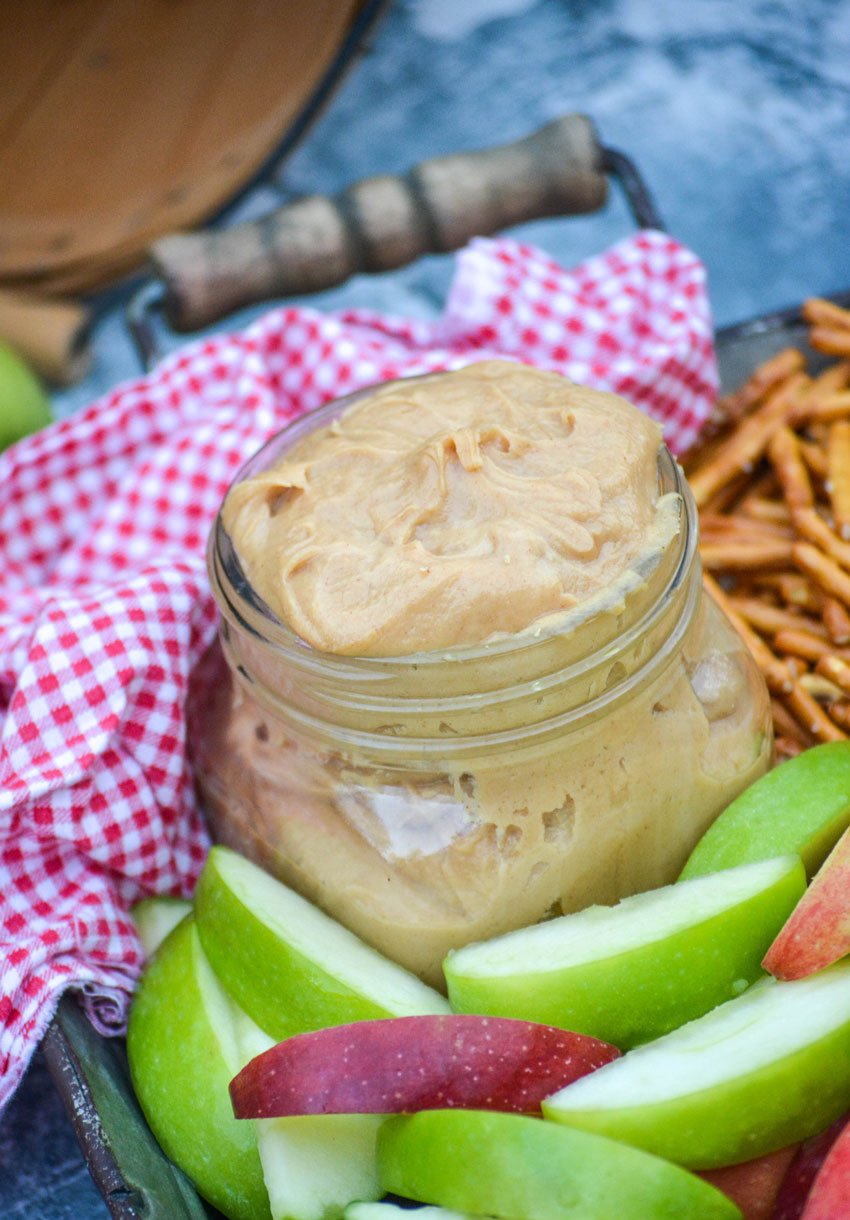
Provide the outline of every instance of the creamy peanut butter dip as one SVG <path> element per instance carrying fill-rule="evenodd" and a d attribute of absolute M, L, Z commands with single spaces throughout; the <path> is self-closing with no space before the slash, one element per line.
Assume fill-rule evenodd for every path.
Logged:
<path fill-rule="evenodd" d="M 442 960 L 449 948 L 673 881 L 698 838 L 726 804 L 766 769 L 771 754 L 770 709 L 765 685 L 738 635 L 702 590 L 688 506 L 674 465 L 659 455 L 659 429 L 625 401 L 516 364 L 490 362 L 379 389 L 291 444 L 284 457 L 230 491 L 221 516 L 250 584 L 277 618 L 311 646 L 308 650 L 241 598 L 216 541 L 212 584 L 224 616 L 221 655 L 211 654 L 192 701 L 194 765 L 214 836 L 246 852 L 389 956 L 440 987 Z"/>
<path fill-rule="evenodd" d="M 336 422 L 303 440 L 280 463 L 231 490 L 222 516 L 250 582 L 276 615 L 316 649 L 340 655 L 398 655 L 482 642 L 494 635 L 514 633 L 586 600 L 611 585 L 657 538 L 659 426 L 618 396 L 576 386 L 557 375 L 502 361 L 489 361 L 452 373 L 393 383 L 348 409 Z"/>

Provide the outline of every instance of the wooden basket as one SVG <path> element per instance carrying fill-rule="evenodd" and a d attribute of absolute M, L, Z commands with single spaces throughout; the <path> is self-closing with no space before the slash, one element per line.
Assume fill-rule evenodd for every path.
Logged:
<path fill-rule="evenodd" d="M 378 5 L 364 0 L 303 0 L 296 4 L 259 0 L 29 0 L 0 7 L 0 286 L 45 295 L 92 290 L 139 266 L 151 242 L 164 233 L 191 227 L 214 214 L 252 179 L 327 92 Z"/>

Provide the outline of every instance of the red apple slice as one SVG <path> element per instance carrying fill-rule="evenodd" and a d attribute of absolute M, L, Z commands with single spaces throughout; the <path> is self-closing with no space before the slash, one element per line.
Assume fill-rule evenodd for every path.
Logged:
<path fill-rule="evenodd" d="M 619 1050 L 595 1038 L 525 1021 L 472 1015 L 452 1014 L 395 1018 L 338 1026 L 291 1037 L 253 1059 L 230 1083 L 234 1112 L 238 1118 L 267 1118 L 314 1114 L 409 1113 L 429 1109 L 465 1108 L 537 1113 L 543 1098 L 619 1056 Z"/>
<path fill-rule="evenodd" d="M 801 1144 L 782 1182 L 771 1220 L 800 1220 L 814 1181 L 828 1153 L 850 1118 L 846 1114 L 820 1133 L 808 1139 Z"/>
<path fill-rule="evenodd" d="M 799 1145 L 791 1145 L 777 1151 L 743 1163 L 717 1169 L 702 1171 L 697 1175 L 729 1197 L 740 1209 L 744 1220 L 774 1220 L 774 1207 L 784 1178 Z"/>
<path fill-rule="evenodd" d="M 823 969 L 850 953 L 850 829 L 842 836 L 816 875 L 774 941 L 763 961 L 764 968 L 780 980 L 794 980 L 803 978 Z"/>
<path fill-rule="evenodd" d="M 847 1122 L 830 1149 L 815 1179 L 803 1211 L 801 1220 L 844 1220 L 850 1216 L 850 1123 Z"/>

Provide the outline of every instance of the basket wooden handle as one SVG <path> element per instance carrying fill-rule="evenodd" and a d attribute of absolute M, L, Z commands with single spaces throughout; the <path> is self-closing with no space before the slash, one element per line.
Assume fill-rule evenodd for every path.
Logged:
<path fill-rule="evenodd" d="M 475 234 L 488 234 L 537 217 L 591 212 L 604 204 L 607 187 L 600 148 L 591 121 L 583 115 L 566 115 L 518 142 L 480 151 L 449 155 L 425 161 L 403 176 L 378 176 L 360 181 L 334 197 L 313 195 L 284 206 L 263 219 L 227 230 L 171 235 L 156 242 L 151 251 L 154 266 L 165 287 L 165 311 L 176 330 L 195 330 L 242 306 L 276 296 L 288 296 L 321 290 L 341 283 L 355 273 L 380 271 L 405 265 L 424 253 L 455 250 Z"/>

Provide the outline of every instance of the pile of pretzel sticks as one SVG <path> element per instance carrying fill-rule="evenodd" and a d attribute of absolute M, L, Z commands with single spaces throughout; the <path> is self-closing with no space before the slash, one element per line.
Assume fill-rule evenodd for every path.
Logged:
<path fill-rule="evenodd" d="M 772 698 L 777 760 L 792 756 L 815 742 L 850 738 L 850 312 L 822 299 L 809 299 L 804 306 L 811 349 L 837 358 L 816 374 L 809 372 L 803 352 L 788 347 L 759 367 L 744 385 L 721 401 L 700 442 L 683 461 L 700 513 L 701 551 L 707 589 L 734 622 L 764 674 Z"/>

